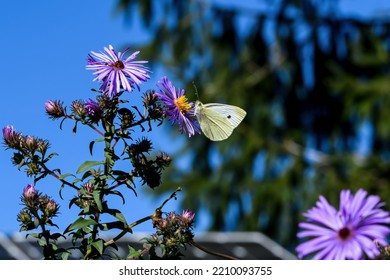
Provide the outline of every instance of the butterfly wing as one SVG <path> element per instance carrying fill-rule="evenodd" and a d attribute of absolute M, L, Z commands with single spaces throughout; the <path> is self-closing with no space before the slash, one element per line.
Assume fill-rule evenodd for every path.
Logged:
<path fill-rule="evenodd" d="M 246 115 L 246 111 L 236 106 L 217 103 L 206 103 L 208 104 L 203 104 L 204 108 L 211 110 L 220 114 L 226 118 L 230 122 L 233 127 L 234 128 L 238 126 L 245 117 Z"/>
<path fill-rule="evenodd" d="M 206 137 L 213 141 L 219 141 L 224 140 L 232 134 L 233 130 L 242 120 L 245 117 L 246 113 L 243 109 L 235 106 L 216 103 L 203 104 L 198 100 L 195 105 L 195 114 L 197 118 L 200 125 L 202 131 Z"/>

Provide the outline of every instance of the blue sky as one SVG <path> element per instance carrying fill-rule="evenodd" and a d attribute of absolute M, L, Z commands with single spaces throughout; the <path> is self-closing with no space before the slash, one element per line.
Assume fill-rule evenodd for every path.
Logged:
<path fill-rule="evenodd" d="M 148 39 L 147 34 L 143 33 L 135 22 L 126 24 L 122 16 L 115 16 L 113 12 L 116 1 L 93 0 L 73 1 L 45 1 L 5 1 L 2 5 L 2 14 L 0 18 L 0 50 L 2 64 L 0 78 L 1 89 L 0 116 L 0 127 L 11 125 L 24 134 L 48 139 L 52 145 L 52 150 L 61 155 L 52 161 L 52 168 L 60 167 L 63 173 L 74 172 L 83 161 L 91 158 L 88 151 L 88 142 L 98 137 L 85 128 L 79 129 L 77 135 L 72 135 L 72 122 L 66 121 L 61 131 L 58 124 L 45 116 L 44 103 L 49 99 L 59 99 L 68 105 L 75 99 L 86 99 L 92 97 L 91 88 L 97 88 L 98 84 L 92 82 L 93 77 L 90 71 L 85 71 L 85 58 L 91 50 L 98 51 L 111 44 L 119 51 L 126 43 L 132 43 L 131 47 L 136 50 L 138 45 Z M 1 216 L 0 232 L 13 233 L 19 228 L 16 216 L 20 209 L 20 196 L 23 189 L 31 180 L 10 163 L 12 151 L 0 148 L 0 180 L 1 184 L 0 209 Z M 123 211 L 130 222 L 150 214 L 165 198 L 156 199 L 144 194 L 140 185 L 137 199 L 128 189 L 123 191 L 129 204 Z M 342 0 L 340 6 L 346 14 L 361 15 L 390 12 L 390 1 Z M 68 201 L 63 201 L 58 197 L 59 183 L 52 178 L 38 183 L 37 188 L 58 200 L 61 205 L 61 216 L 56 220 L 62 229 L 75 219 L 75 211 L 67 208 Z M 171 153 L 187 136 L 177 134 L 175 138 L 165 132 L 165 126 L 160 126 L 153 131 L 151 138 L 156 140 L 156 136 L 164 133 L 166 141 L 153 142 L 156 149 Z M 153 86 L 162 75 L 159 69 L 152 69 L 151 80 L 141 89 L 145 90 Z M 171 201 L 164 210 L 176 210 L 177 202 Z M 65 189 L 63 196 L 69 199 L 75 194 Z M 145 231 L 152 228 L 142 224 L 137 230 Z M 133 94 L 130 99 L 136 102 L 139 95 Z M 140 59 L 149 60 L 142 55 L 141 49 Z M 198 224 L 198 229 L 203 229 L 202 225 Z M 122 207 L 118 200 L 118 208 Z"/>
<path fill-rule="evenodd" d="M 13 125 L 15 129 L 25 134 L 47 139 L 51 142 L 52 150 L 60 155 L 51 162 L 51 168 L 61 168 L 63 173 L 74 172 L 83 161 L 92 159 L 88 151 L 88 143 L 99 136 L 88 129 L 80 125 L 77 135 L 72 134 L 72 122 L 65 121 L 63 130 L 59 130 L 59 122 L 48 119 L 45 113 L 44 104 L 48 99 L 61 99 L 66 106 L 76 99 L 87 99 L 94 96 L 90 88 L 98 88 L 99 84 L 92 82 L 93 76 L 91 71 L 85 70 L 86 56 L 91 50 L 99 51 L 110 44 L 120 51 L 126 42 L 134 43 L 134 49 L 148 37 L 135 25 L 125 24 L 123 17 L 113 15 L 115 1 L 84 1 L 8 1 L 2 4 L 3 13 L 0 19 L 0 51 L 3 55 L 2 60 L 4 66 L 0 76 L 2 102 L 0 104 L 0 126 Z M 0 152 L 0 178 L 2 194 L 0 198 L 0 209 L 2 217 L 0 225 L 0 232 L 12 233 L 20 229 L 15 217 L 20 210 L 20 196 L 24 187 L 33 181 L 11 164 L 10 158 L 12 154 L 11 150 L 6 151 L 2 148 Z M 123 193 L 127 198 L 127 205 L 124 211 L 129 223 L 152 213 L 154 209 L 160 205 L 164 198 L 156 199 L 152 198 L 141 191 L 145 187 L 139 186 L 137 199 L 130 190 L 124 189 Z M 52 196 L 61 204 L 61 214 L 56 220 L 62 229 L 75 219 L 75 210 L 68 210 L 68 201 L 62 201 L 58 195 L 60 185 L 56 180 L 49 178 L 38 182 L 37 189 Z M 151 88 L 162 75 L 157 69 L 152 69 L 151 80 L 140 90 Z M 174 145 L 166 145 L 154 142 L 155 149 L 171 152 Z M 68 199 L 74 196 L 73 191 L 64 189 L 63 197 Z M 163 125 L 153 130 L 151 138 L 165 130 Z M 178 203 L 172 200 L 165 209 L 174 210 Z M 166 138 L 168 143 L 173 144 L 186 136 L 178 134 L 178 140 Z M 139 102 L 139 95 L 135 93 L 130 96 L 130 101 Z M 137 230 L 149 230 L 151 225 L 143 224 Z M 122 210 L 119 199 L 116 206 Z M 140 59 L 147 60 L 142 54 L 141 49 Z M 99 150 L 96 145 L 95 152 Z"/>

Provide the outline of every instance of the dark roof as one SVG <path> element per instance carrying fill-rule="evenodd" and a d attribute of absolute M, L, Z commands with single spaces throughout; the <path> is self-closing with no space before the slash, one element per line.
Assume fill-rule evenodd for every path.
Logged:
<path fill-rule="evenodd" d="M 229 255 L 239 259 L 254 260 L 272 260 L 295 259 L 296 257 L 271 239 L 259 232 L 209 232 L 202 234 L 196 234 L 195 239 L 196 243 L 212 251 Z M 19 233 L 8 236 L 0 233 L 0 259 L 22 259 L 26 260 L 31 259 L 42 259 L 41 249 L 36 242 L 36 240 L 31 238 L 25 238 L 25 236 Z M 136 249 L 142 249 L 142 243 L 138 240 L 151 235 L 146 233 L 145 234 L 129 235 L 117 242 L 118 250 L 114 252 L 124 259 L 128 253 L 128 244 L 132 245 Z M 182 252 L 184 256 L 182 259 L 196 260 L 207 259 L 222 259 L 222 258 L 208 254 L 201 250 L 193 246 L 188 246 Z M 83 256 L 72 253 L 72 259 L 79 259 Z M 68 241 L 60 241 L 63 243 L 71 243 Z M 104 238 L 107 240 L 110 238 Z"/>

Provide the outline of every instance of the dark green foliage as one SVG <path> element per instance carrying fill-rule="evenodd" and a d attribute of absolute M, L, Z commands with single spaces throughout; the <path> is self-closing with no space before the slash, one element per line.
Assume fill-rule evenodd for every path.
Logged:
<path fill-rule="evenodd" d="M 178 166 L 169 169 L 165 186 L 161 191 L 181 185 L 185 193 L 184 205 L 196 212 L 201 208 L 206 209 L 212 218 L 211 230 L 259 230 L 292 249 L 296 243 L 297 224 L 302 218 L 301 213 L 312 207 L 321 193 L 336 205 L 340 190 L 364 188 L 371 194 L 378 194 L 388 203 L 390 196 L 389 180 L 390 122 L 390 80 L 389 53 L 390 23 L 383 19 L 363 19 L 335 17 L 338 1 L 294 1 L 282 0 L 278 7 L 271 1 L 258 1 L 268 4 L 267 10 L 236 8 L 215 5 L 210 1 L 154 1 L 120 0 L 117 8 L 129 17 L 132 9 L 138 9 L 146 29 L 153 35 L 150 44 L 143 49 L 144 56 L 163 63 L 171 72 L 171 78 L 182 82 L 190 99 L 195 99 L 195 90 L 190 82 L 195 81 L 202 102 L 222 102 L 242 107 L 249 113 L 230 139 L 220 143 L 212 143 L 204 137 L 196 136 L 190 139 L 183 150 L 177 153 L 176 159 L 188 152 L 192 154 L 191 161 L 186 168 Z M 362 124 L 372 125 L 373 134 L 366 137 L 367 143 L 372 142 L 372 149 L 367 156 L 357 156 L 357 141 Z M 242 18 L 251 20 L 252 24 L 240 25 Z M 212 163 L 217 158 L 217 164 Z"/>

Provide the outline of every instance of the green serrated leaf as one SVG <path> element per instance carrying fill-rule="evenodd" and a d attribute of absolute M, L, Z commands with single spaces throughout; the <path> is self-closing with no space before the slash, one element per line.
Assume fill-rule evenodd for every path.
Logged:
<path fill-rule="evenodd" d="M 76 172 L 76 173 L 80 173 L 90 169 L 91 167 L 102 164 L 105 162 L 103 161 L 85 161 L 85 162 L 81 164 Z"/>

